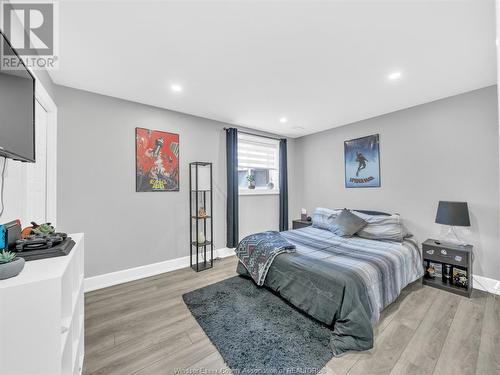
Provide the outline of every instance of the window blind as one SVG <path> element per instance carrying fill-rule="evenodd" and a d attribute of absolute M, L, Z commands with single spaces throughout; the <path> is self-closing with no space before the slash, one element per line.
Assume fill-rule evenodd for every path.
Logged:
<path fill-rule="evenodd" d="M 279 160 L 278 156 L 279 146 L 279 142 L 275 140 L 243 134 L 238 134 L 238 165 L 239 169 L 260 169 L 277 170 L 279 166 Z"/>

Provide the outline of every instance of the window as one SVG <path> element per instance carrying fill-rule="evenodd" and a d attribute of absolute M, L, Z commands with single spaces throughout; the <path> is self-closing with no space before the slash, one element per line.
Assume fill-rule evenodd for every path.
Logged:
<path fill-rule="evenodd" d="M 238 177 L 239 189 L 241 194 L 275 194 L 279 192 L 279 141 L 268 138 L 238 133 Z"/>

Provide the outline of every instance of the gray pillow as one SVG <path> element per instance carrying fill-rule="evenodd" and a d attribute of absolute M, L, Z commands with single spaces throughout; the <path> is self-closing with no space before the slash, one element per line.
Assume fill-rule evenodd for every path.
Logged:
<path fill-rule="evenodd" d="M 344 209 L 333 221 L 329 229 L 331 231 L 338 236 L 345 237 L 350 237 L 363 228 L 367 225 L 367 222 L 358 216 L 346 209 Z"/>

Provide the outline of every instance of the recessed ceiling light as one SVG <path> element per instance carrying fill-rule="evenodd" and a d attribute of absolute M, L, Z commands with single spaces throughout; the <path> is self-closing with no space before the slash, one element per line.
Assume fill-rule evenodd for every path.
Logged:
<path fill-rule="evenodd" d="M 287 122 L 287 118 L 286 117 L 282 117 L 279 119 L 280 123 L 286 123 Z"/>
<path fill-rule="evenodd" d="M 391 80 L 396 80 L 400 78 L 401 78 L 402 74 L 400 71 L 396 71 L 388 75 L 388 79 Z"/>
<path fill-rule="evenodd" d="M 177 84 L 172 84 L 171 86 L 171 90 L 175 92 L 181 92 L 183 89 L 181 85 Z"/>

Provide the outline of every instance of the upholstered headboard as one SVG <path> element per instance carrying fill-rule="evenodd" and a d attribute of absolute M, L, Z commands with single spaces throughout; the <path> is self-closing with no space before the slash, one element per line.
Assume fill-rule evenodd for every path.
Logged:
<path fill-rule="evenodd" d="M 391 216 L 391 214 L 383 212 L 368 210 L 363 210 L 353 209 L 353 211 L 356 211 L 364 214 L 376 216 Z"/>

